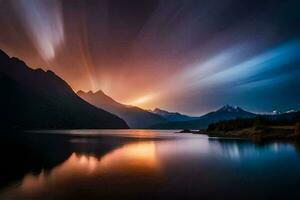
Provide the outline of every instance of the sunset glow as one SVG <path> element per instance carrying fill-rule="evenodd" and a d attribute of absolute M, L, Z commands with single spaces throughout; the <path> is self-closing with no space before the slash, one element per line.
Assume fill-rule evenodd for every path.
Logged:
<path fill-rule="evenodd" d="M 74 90 L 93 91 L 101 90 L 119 102 L 151 109 L 158 107 L 190 114 L 200 114 L 217 108 L 225 104 L 237 104 L 247 109 L 262 112 L 271 112 L 274 108 L 286 110 L 295 107 L 300 97 L 287 88 L 291 85 L 295 88 L 300 88 L 297 79 L 300 74 L 298 67 L 300 62 L 297 12 L 287 8 L 298 7 L 294 1 L 289 2 L 283 7 L 278 3 L 264 1 L 260 2 L 220 1 L 219 0 L 201 1 L 191 0 L 174 2 L 170 1 L 136 1 L 132 3 L 109 1 L 79 1 L 75 3 L 57 0 L 15 0 L 1 2 L 0 25 L 3 29 L 0 35 L 0 48 L 4 50 L 11 56 L 15 56 L 23 60 L 31 67 L 52 70 L 66 81 Z M 291 91 L 287 98 L 282 101 L 280 93 Z M 264 100 L 271 96 L 273 100 L 272 105 Z M 255 96 L 255 101 L 249 100 L 249 96 Z"/>
<path fill-rule="evenodd" d="M 151 106 L 149 106 L 149 102 L 150 104 L 152 100 L 156 97 L 157 97 L 157 96 L 153 94 L 150 94 L 143 96 L 136 99 L 132 101 L 130 101 L 124 104 L 136 106 L 139 106 L 143 108 L 151 108 Z"/>
<path fill-rule="evenodd" d="M 232 200 L 299 199 L 300 165 L 300 0 L 0 0 L 0 103 L 0 151 L 3 158 L 0 171 L 0 200 L 119 200 L 228 199 Z"/>

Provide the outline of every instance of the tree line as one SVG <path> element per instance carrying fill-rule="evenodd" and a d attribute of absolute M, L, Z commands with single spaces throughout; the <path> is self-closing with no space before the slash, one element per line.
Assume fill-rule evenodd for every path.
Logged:
<path fill-rule="evenodd" d="M 296 117 L 291 119 L 284 118 L 272 119 L 266 116 L 258 116 L 254 118 L 240 118 L 232 120 L 226 120 L 213 123 L 208 126 L 207 131 L 230 131 L 254 127 L 255 128 L 263 128 L 269 126 L 290 126 L 299 125 L 300 121 L 300 117 Z"/>

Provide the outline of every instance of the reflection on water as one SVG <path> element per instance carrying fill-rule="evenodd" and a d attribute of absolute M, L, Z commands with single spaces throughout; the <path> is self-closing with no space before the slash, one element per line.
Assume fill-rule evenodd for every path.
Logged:
<path fill-rule="evenodd" d="M 61 198 L 68 194 L 64 194 L 64 188 L 66 184 L 69 187 L 72 183 L 80 182 L 80 189 L 86 189 L 90 187 L 102 187 L 106 184 L 112 184 L 116 187 L 123 187 L 123 190 L 127 190 L 131 188 L 126 187 L 126 184 L 135 184 L 133 183 L 151 184 L 151 182 L 160 183 L 159 172 L 159 164 L 156 158 L 155 146 L 155 142 L 136 142 L 134 143 L 127 144 L 110 152 L 99 158 L 93 155 L 77 155 L 76 153 L 72 153 L 70 157 L 61 164 L 55 167 L 48 173 L 42 172 L 36 175 L 28 174 L 24 177 L 20 184 L 11 187 L 4 191 L 2 198 L 9 199 L 38 199 L 53 198 L 51 194 L 59 195 Z M 112 177 L 122 177 L 122 179 L 112 179 Z M 95 196 L 103 196 L 101 193 Z M 94 179 L 98 180 L 96 183 Z"/>
<path fill-rule="evenodd" d="M 225 196 L 232 199 L 257 199 L 294 198 L 298 196 L 297 190 L 300 179 L 300 159 L 294 144 L 275 142 L 264 144 L 255 144 L 247 140 L 217 139 L 211 139 L 204 136 L 188 134 L 174 134 L 169 132 L 133 130 L 121 131 L 105 131 L 91 130 L 87 131 L 81 130 L 81 136 L 79 131 L 51 131 L 51 133 L 18 135 L 12 138 L 18 138 L 18 151 L 7 151 L 5 158 L 11 159 L 11 169 L 1 170 L 2 174 L 16 173 L 20 171 L 24 174 L 0 191 L 0 199 L 18 200 L 29 199 L 147 199 L 167 199 L 174 198 L 197 199 L 221 199 Z M 20 164 L 25 163 L 26 168 L 17 168 L 15 162 L 19 160 Z M 25 155 L 29 158 L 23 160 L 21 155 Z"/>
<path fill-rule="evenodd" d="M 154 142 L 136 142 L 138 143 L 129 144 L 115 150 L 107 154 L 101 158 L 101 162 L 102 166 L 107 170 L 105 171 L 110 171 L 111 169 L 116 170 L 124 171 L 124 168 L 130 170 L 132 170 L 136 171 L 137 169 L 142 170 L 150 168 L 150 170 L 157 170 L 159 166 L 158 161 L 156 157 L 155 144 Z M 120 169 L 120 166 L 122 166 L 122 169 Z"/>

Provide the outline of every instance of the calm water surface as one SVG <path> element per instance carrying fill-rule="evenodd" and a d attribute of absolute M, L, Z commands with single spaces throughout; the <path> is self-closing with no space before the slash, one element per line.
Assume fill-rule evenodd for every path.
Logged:
<path fill-rule="evenodd" d="M 300 167 L 299 144 L 276 142 L 261 144 L 255 144 L 247 140 L 209 138 L 203 135 L 181 134 L 175 134 L 171 131 L 129 130 L 58 130 L 56 131 L 41 131 L 21 133 L 3 133 L 1 141 L 1 182 L 0 199 L 18 200 L 29 199 L 125 199 L 246 199 L 300 199 Z"/>

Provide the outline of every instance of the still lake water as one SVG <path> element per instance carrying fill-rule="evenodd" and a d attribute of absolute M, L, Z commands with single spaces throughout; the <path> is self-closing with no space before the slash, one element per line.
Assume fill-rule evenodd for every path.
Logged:
<path fill-rule="evenodd" d="M 175 134 L 171 131 L 133 130 L 60 130 L 55 131 L 49 131 L 18 133 L 2 133 L 1 139 L 0 200 L 16 200 L 79 199 L 85 200 L 92 199 L 214 199 L 300 199 L 300 145 L 291 143 L 275 142 L 263 144 L 255 144 L 248 140 L 212 138 L 203 135 L 183 134 Z"/>

